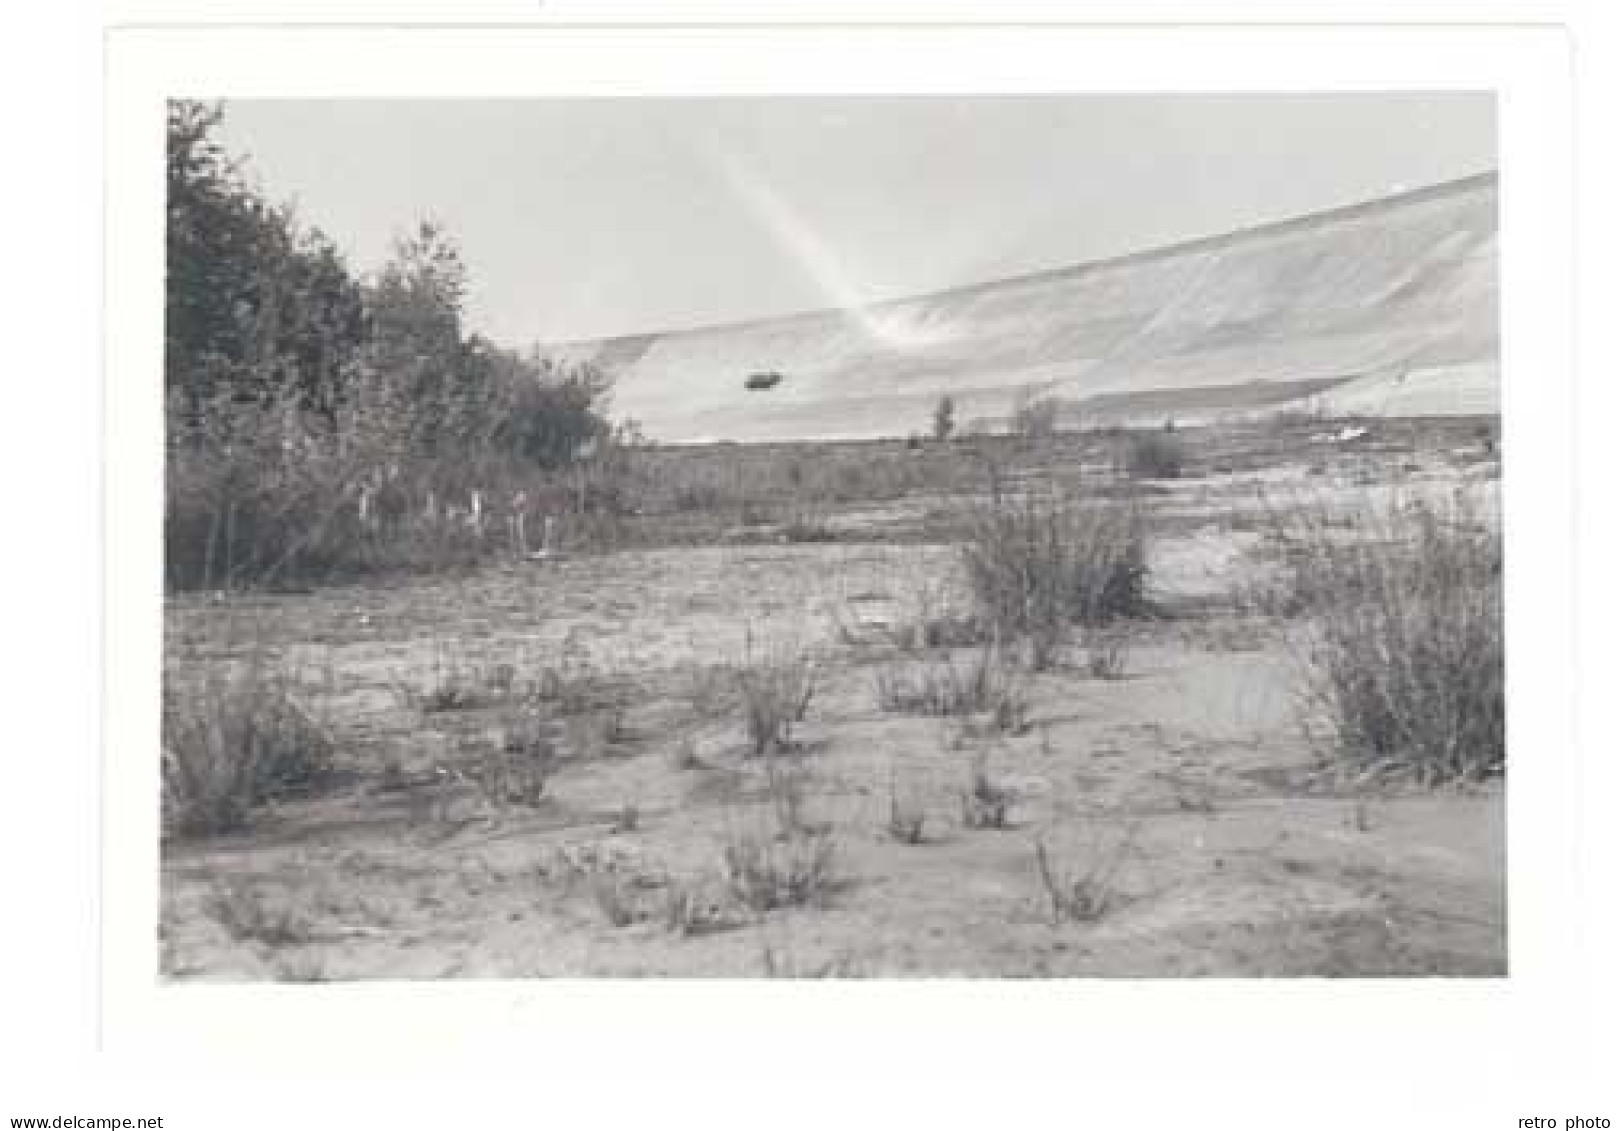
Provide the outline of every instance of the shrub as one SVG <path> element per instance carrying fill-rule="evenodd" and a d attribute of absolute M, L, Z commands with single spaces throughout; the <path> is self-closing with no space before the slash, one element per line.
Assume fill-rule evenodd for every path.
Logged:
<path fill-rule="evenodd" d="M 232 938 L 239 941 L 260 943 L 269 947 L 280 947 L 305 943 L 314 936 L 310 925 L 290 904 L 270 900 L 261 888 L 247 882 L 224 880 L 214 883 L 204 897 L 204 910 L 225 928 Z"/>
<path fill-rule="evenodd" d="M 498 555 L 523 551 L 515 537 L 521 521 L 525 539 L 537 539 L 547 516 L 585 512 L 599 527 L 618 505 L 631 473 L 617 439 L 601 440 L 591 457 L 562 470 L 546 468 L 527 456 L 498 448 L 483 433 L 465 439 L 466 448 L 422 449 L 410 435 L 412 406 L 380 376 L 353 379 L 346 401 L 328 414 L 302 407 L 295 389 L 265 393 L 247 401 L 227 392 L 195 406 L 188 420 L 179 404 L 170 404 L 165 497 L 165 582 L 172 589 L 245 587 L 282 583 L 316 583 L 390 572 L 438 572 L 468 568 Z M 547 403 L 520 411 L 551 411 Z"/>
<path fill-rule="evenodd" d="M 246 826 L 254 809 L 265 801 L 312 787 L 329 771 L 332 745 L 327 733 L 291 695 L 289 681 L 255 660 L 208 672 L 197 685 L 184 688 L 165 687 L 162 717 L 162 822 L 165 830 L 178 835 L 229 832 Z"/>
<path fill-rule="evenodd" d="M 942 717 L 991 712 L 997 729 L 1014 731 L 1022 729 L 1027 707 L 1022 691 L 1008 675 L 999 649 L 991 645 L 978 650 L 965 671 L 948 658 L 906 673 L 894 670 L 880 672 L 875 679 L 877 705 L 884 711 Z"/>
<path fill-rule="evenodd" d="M 742 708 L 750 755 L 754 758 L 771 755 L 790 746 L 792 725 L 804 719 L 815 692 L 814 665 L 807 659 L 801 656 L 746 660 L 734 673 Z"/>
<path fill-rule="evenodd" d="M 962 647 L 989 643 L 994 638 L 990 628 L 978 614 L 955 608 L 943 586 L 924 583 L 914 588 L 906 595 L 906 608 L 903 614 L 885 633 L 898 651 L 909 652 Z"/>
<path fill-rule="evenodd" d="M 1332 721 L 1335 754 L 1359 774 L 1407 774 L 1427 783 L 1484 777 L 1502 772 L 1505 762 L 1504 647 L 1501 579 L 1502 545 L 1499 532 L 1460 501 L 1447 505 L 1425 503 L 1391 504 L 1360 516 L 1352 533 L 1338 526 L 1320 509 L 1297 519 L 1291 533 L 1295 601 L 1311 619 L 1306 643 L 1295 652 L 1303 666 L 1310 701 Z"/>
<path fill-rule="evenodd" d="M 1187 462 L 1187 455 L 1184 443 L 1172 431 L 1150 431 L 1133 433 L 1127 442 L 1123 458 L 1124 470 L 1135 479 L 1175 479 L 1181 476 Z"/>
<path fill-rule="evenodd" d="M 407 704 L 426 714 L 434 714 L 478 710 L 511 700 L 514 689 L 515 669 L 509 664 L 464 666 L 454 661 L 446 661 L 436 656 L 429 685 L 424 691 L 407 684 L 398 685 L 400 694 Z"/>
<path fill-rule="evenodd" d="M 633 878 L 618 872 L 603 872 L 591 877 L 589 894 L 607 922 L 616 929 L 633 925 L 649 917 L 652 911 L 640 897 L 640 892 Z"/>
<path fill-rule="evenodd" d="M 783 541 L 791 544 L 826 543 L 838 541 L 838 533 L 822 518 L 802 512 L 793 516 L 781 529 L 780 536 Z"/>
<path fill-rule="evenodd" d="M 977 615 L 942 612 L 897 624 L 889 634 L 895 646 L 902 651 L 937 650 L 986 644 L 992 640 L 992 634 Z"/>
<path fill-rule="evenodd" d="M 903 799 L 897 782 L 891 774 L 889 793 L 889 810 L 886 829 L 890 837 L 898 843 L 914 846 L 923 844 L 925 837 L 926 811 L 913 799 Z"/>
<path fill-rule="evenodd" d="M 972 759 L 968 784 L 961 797 L 963 826 L 972 829 L 1002 829 L 1007 827 L 1009 813 L 1014 797 L 1011 790 L 997 783 L 990 774 L 987 757 L 979 751 Z"/>
<path fill-rule="evenodd" d="M 544 705 L 557 715 L 575 716 L 599 712 L 620 712 L 622 721 L 621 689 L 616 687 L 613 673 L 598 670 L 587 651 L 576 649 L 576 641 L 565 645 L 564 655 L 555 663 L 546 665 L 540 669 L 538 676 L 526 682 L 521 691 L 530 701 Z"/>
<path fill-rule="evenodd" d="M 729 889 L 706 877 L 699 880 L 676 880 L 667 888 L 663 911 L 665 925 L 670 932 L 684 938 L 701 936 L 731 929 L 741 924 L 735 899 Z"/>
<path fill-rule="evenodd" d="M 1088 922 L 1100 919 L 1118 902 L 1118 894 L 1114 887 L 1113 880 L 1129 849 L 1137 831 L 1135 825 L 1123 835 L 1113 853 L 1098 853 L 1088 869 L 1072 873 L 1061 870 L 1053 861 L 1043 840 L 1037 839 L 1034 845 L 1037 871 L 1049 904 L 1054 924 L 1070 921 Z"/>
<path fill-rule="evenodd" d="M 726 877 L 732 893 L 741 904 L 758 914 L 781 908 L 805 905 L 825 899 L 834 882 L 834 840 L 826 833 L 800 833 L 784 838 L 752 834 L 736 837 L 725 848 L 723 859 Z"/>
<path fill-rule="evenodd" d="M 552 732 L 551 720 L 538 708 L 531 704 L 508 709 L 500 725 L 496 741 L 481 751 L 474 782 L 485 799 L 497 810 L 513 804 L 535 807 L 539 805 L 559 758 Z"/>
<path fill-rule="evenodd" d="M 1074 624 L 1095 625 L 1142 614 L 1146 608 L 1145 586 L 1148 572 L 1144 523 L 1136 505 L 1124 500 L 1101 500 L 1080 504 L 1054 494 L 1008 499 L 982 509 L 973 516 L 963 555 L 969 585 L 980 614 L 1002 641 L 1029 640 L 1032 666 L 1038 670 L 1049 667 Z"/>
<path fill-rule="evenodd" d="M 1023 398 L 1015 407 L 1011 421 L 1011 428 L 1016 435 L 1029 439 L 1042 439 L 1050 437 L 1056 432 L 1059 412 L 1058 401 L 1050 396 L 1031 399 Z"/>

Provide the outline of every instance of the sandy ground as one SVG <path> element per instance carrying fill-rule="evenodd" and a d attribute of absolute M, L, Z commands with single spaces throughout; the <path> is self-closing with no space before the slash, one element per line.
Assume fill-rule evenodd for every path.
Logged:
<path fill-rule="evenodd" d="M 1332 787 L 1314 769 L 1284 632 L 1201 599 L 1229 592 L 1258 535 L 1210 521 L 1247 489 L 1235 481 L 1179 483 L 1164 504 L 1192 516 L 1154 550 L 1157 594 L 1184 611 L 1134 631 L 1124 678 L 1096 678 L 1077 666 L 1020 677 L 1026 724 L 1015 729 L 881 711 L 873 686 L 880 673 L 907 673 L 942 659 L 898 650 L 886 631 L 920 605 L 960 602 L 952 547 L 923 544 L 758 545 L 637 552 L 489 569 L 467 578 L 214 601 L 189 596 L 169 602 L 165 661 L 174 682 L 257 649 L 296 674 L 304 701 L 336 738 L 341 776 L 317 797 L 279 802 L 249 832 L 164 846 L 161 926 L 162 974 L 171 978 L 295 980 L 600 975 L 1502 975 L 1506 968 L 1502 789 L 1375 795 Z M 805 797 L 802 823 L 831 845 L 831 881 L 809 905 L 754 914 L 728 898 L 722 864 L 727 846 L 773 829 L 765 759 L 749 758 L 738 713 L 713 696 L 719 665 L 786 653 L 814 658 L 817 691 L 794 737 Z M 452 672 L 486 672 L 505 664 L 521 676 L 551 670 L 589 692 L 556 720 L 561 761 L 537 806 L 494 804 L 465 773 L 497 731 L 504 706 L 424 713 L 418 697 Z M 967 828 L 961 796 L 977 763 L 1011 799 L 1006 828 Z M 1035 859 L 1040 842 L 1055 873 L 1105 897 L 1097 914 L 1057 922 Z M 894 798 L 924 815 L 922 843 L 901 843 L 887 828 Z M 698 910 L 673 930 L 670 910 L 684 901 Z"/>

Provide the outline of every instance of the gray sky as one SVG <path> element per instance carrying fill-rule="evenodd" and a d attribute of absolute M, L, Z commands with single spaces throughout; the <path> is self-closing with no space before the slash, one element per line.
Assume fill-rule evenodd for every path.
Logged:
<path fill-rule="evenodd" d="M 1495 106 L 1489 94 L 1336 95 L 665 99 L 478 101 L 240 101 L 228 103 L 223 138 L 273 199 L 297 201 L 302 217 L 338 241 L 361 272 L 384 261 L 392 237 L 426 215 L 445 221 L 461 242 L 471 275 L 470 326 L 508 345 L 633 333 L 885 299 L 1092 259 L 1388 194 L 1495 167 Z"/>

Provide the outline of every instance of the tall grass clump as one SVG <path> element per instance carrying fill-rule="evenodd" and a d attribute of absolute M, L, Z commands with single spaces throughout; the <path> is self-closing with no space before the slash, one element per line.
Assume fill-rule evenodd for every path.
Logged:
<path fill-rule="evenodd" d="M 1139 508 L 1129 500 L 1074 500 L 1053 492 L 1000 499 L 971 515 L 969 534 L 962 551 L 968 585 L 980 614 L 1001 641 L 1027 640 L 1032 668 L 1049 668 L 1076 624 L 1093 627 L 1146 612 L 1147 557 L 1145 523 Z"/>
<path fill-rule="evenodd" d="M 940 717 L 963 716 L 989 712 L 997 730 L 1019 732 L 1027 726 L 1028 700 L 1021 685 L 1009 673 L 1000 649 L 993 644 L 978 649 L 964 669 L 947 656 L 929 665 L 915 669 L 879 671 L 873 682 L 878 707 L 884 711 Z"/>
<path fill-rule="evenodd" d="M 808 657 L 801 655 L 748 657 L 736 669 L 734 675 L 751 757 L 767 757 L 792 747 L 792 727 L 804 720 L 816 690 L 815 665 Z"/>
<path fill-rule="evenodd" d="M 288 680 L 254 660 L 228 669 L 211 671 L 196 687 L 165 689 L 162 717 L 162 825 L 168 835 L 202 835 L 240 830 L 250 822 L 253 811 L 264 802 L 310 788 L 329 770 L 332 746 L 328 733 L 293 697 Z"/>
<path fill-rule="evenodd" d="M 1505 761 L 1504 659 L 1501 537 L 1498 529 L 1459 497 L 1451 503 L 1389 501 L 1358 516 L 1348 528 L 1318 506 L 1288 520 L 1292 601 L 1311 621 L 1298 652 L 1310 701 L 1332 723 L 1334 754 L 1356 774 L 1410 776 L 1426 784 L 1483 778 L 1503 772 Z"/>
<path fill-rule="evenodd" d="M 778 909 L 820 903 L 827 898 L 835 884 L 835 843 L 829 833 L 814 833 L 775 838 L 752 835 L 738 837 L 725 846 L 722 860 L 725 874 L 731 893 L 739 903 L 759 915 Z"/>
<path fill-rule="evenodd" d="M 1130 850 L 1139 826 L 1134 825 L 1121 837 L 1112 853 L 1095 853 L 1088 866 L 1078 870 L 1068 870 L 1058 863 L 1042 838 L 1036 839 L 1034 848 L 1037 872 L 1050 908 L 1053 924 L 1059 925 L 1066 921 L 1090 922 L 1101 918 L 1119 903 L 1121 897 L 1113 881 Z"/>

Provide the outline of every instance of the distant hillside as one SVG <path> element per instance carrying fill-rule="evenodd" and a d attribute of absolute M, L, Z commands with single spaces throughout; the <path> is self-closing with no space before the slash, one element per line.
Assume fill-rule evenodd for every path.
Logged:
<path fill-rule="evenodd" d="M 600 365 L 614 381 L 613 415 L 638 420 L 651 438 L 667 441 L 856 438 L 926 432 L 934 405 L 943 393 L 956 398 L 958 420 L 1004 420 L 1023 398 L 1057 397 L 1067 419 L 1106 422 L 1174 418 L 1185 421 L 1311 405 L 1357 412 L 1419 415 L 1497 410 L 1497 179 L 1491 173 L 1389 198 L 1141 253 L 849 310 L 825 310 L 751 322 L 570 344 L 561 352 Z M 769 389 L 747 389 L 749 375 L 769 371 L 783 376 Z"/>

